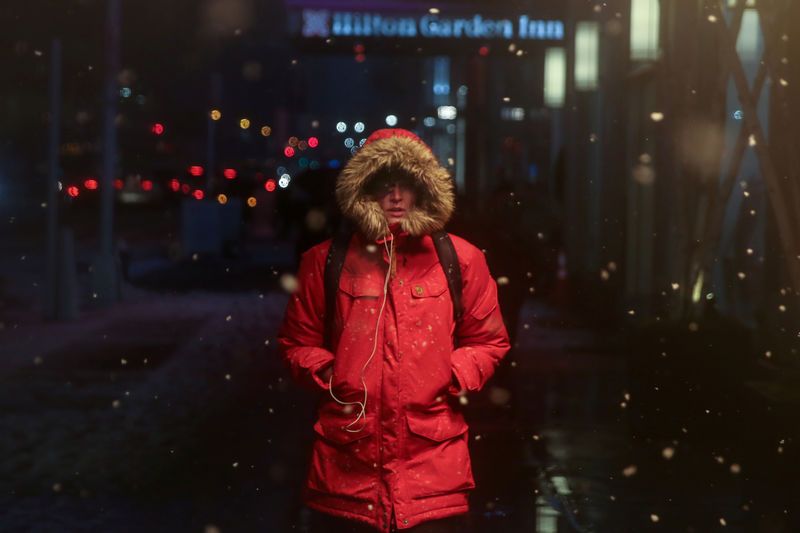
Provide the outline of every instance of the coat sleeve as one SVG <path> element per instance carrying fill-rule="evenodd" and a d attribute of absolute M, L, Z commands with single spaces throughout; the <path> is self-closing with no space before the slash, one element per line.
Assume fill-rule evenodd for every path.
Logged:
<path fill-rule="evenodd" d="M 509 340 L 498 303 L 496 283 L 491 276 L 484 256 L 477 248 L 471 247 L 467 261 L 462 262 L 463 293 L 462 291 L 463 319 L 455 331 L 459 344 L 450 357 L 456 385 L 450 392 L 460 392 L 454 389 L 468 392 L 480 390 L 494 373 L 495 369 L 510 347 Z"/>
<path fill-rule="evenodd" d="M 290 296 L 285 315 L 278 334 L 279 347 L 278 352 L 285 366 L 300 385 L 313 390 L 328 390 L 328 384 L 321 379 L 320 373 L 334 361 L 333 353 L 323 347 L 324 317 L 325 312 L 324 291 L 324 271 L 325 251 L 319 248 L 314 248 L 304 253 L 299 266 L 297 290 Z"/>

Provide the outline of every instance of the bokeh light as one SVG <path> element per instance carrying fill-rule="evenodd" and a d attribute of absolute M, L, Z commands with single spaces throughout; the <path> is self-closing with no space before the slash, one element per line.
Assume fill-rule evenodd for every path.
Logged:
<path fill-rule="evenodd" d="M 148 192 L 153 190 L 153 182 L 150 180 L 143 180 L 141 183 L 141 187 L 144 191 Z"/>
<path fill-rule="evenodd" d="M 224 194 L 219 194 L 217 197 L 217 201 L 221 204 L 223 205 L 227 203 L 228 199 L 226 195 Z"/>
<path fill-rule="evenodd" d="M 288 174 L 283 174 L 278 181 L 278 185 L 282 188 L 287 188 L 291 180 L 291 176 L 287 173 Z"/>
<path fill-rule="evenodd" d="M 263 126 L 261 129 L 261 132 L 262 136 L 266 137 L 270 136 L 272 131 L 271 127 L 267 126 Z"/>
<path fill-rule="evenodd" d="M 298 147 L 297 146 L 299 142 L 298 138 L 294 136 L 293 136 L 289 138 L 288 142 L 289 146 L 296 147 Z"/>
<path fill-rule="evenodd" d="M 223 174 L 226 179 L 232 179 L 236 178 L 237 174 L 236 170 L 231 168 L 228 168 L 224 169 Z"/>
<path fill-rule="evenodd" d="M 319 140 L 315 137 L 310 137 L 307 142 L 308 146 L 312 148 L 316 148 L 319 144 Z"/>
<path fill-rule="evenodd" d="M 201 200 L 204 198 L 204 193 L 202 190 L 198 189 L 193 192 L 194 199 Z"/>
<path fill-rule="evenodd" d="M 247 205 L 250 207 L 255 207 L 257 204 L 257 199 L 254 197 L 249 197 L 247 200 Z"/>
<path fill-rule="evenodd" d="M 198 177 L 202 175 L 204 171 L 203 166 L 194 165 L 189 168 L 189 173 L 193 176 Z"/>
<path fill-rule="evenodd" d="M 84 181 L 84 187 L 89 190 L 95 190 L 98 188 L 98 184 L 97 180 L 91 178 Z"/>
<path fill-rule="evenodd" d="M 354 128 L 355 132 L 360 133 L 362 133 L 365 129 L 365 124 L 362 122 L 357 122 L 354 126 Z"/>
<path fill-rule="evenodd" d="M 239 123 L 241 129 L 248 129 L 250 126 L 250 120 L 246 118 L 242 118 Z"/>
<path fill-rule="evenodd" d="M 393 127 L 397 125 L 398 121 L 397 117 L 395 115 L 391 114 L 387 116 L 386 115 L 385 121 L 388 126 Z"/>
<path fill-rule="evenodd" d="M 352 138 L 349 137 L 344 140 L 344 144 L 347 148 L 351 148 L 354 146 L 355 142 L 353 138 Z"/>
<path fill-rule="evenodd" d="M 219 120 L 221 117 L 221 113 L 218 109 L 214 109 L 210 111 L 210 118 L 215 121 Z"/>
<path fill-rule="evenodd" d="M 67 188 L 67 192 L 69 196 L 73 197 L 73 198 L 78 196 L 79 194 L 79 190 L 77 186 L 70 186 Z"/>
<path fill-rule="evenodd" d="M 169 185 L 170 189 L 176 192 L 180 189 L 180 182 L 176 179 L 174 178 L 170 180 Z"/>
<path fill-rule="evenodd" d="M 268 192 L 272 192 L 275 190 L 276 186 L 276 181 L 273 179 L 268 179 L 265 183 L 265 188 Z"/>
<path fill-rule="evenodd" d="M 290 146 L 288 146 L 284 149 L 284 153 L 286 157 L 293 157 L 295 153 L 295 149 Z"/>
<path fill-rule="evenodd" d="M 336 126 L 336 130 L 340 133 L 344 133 L 347 129 L 347 124 L 343 122 L 338 122 Z"/>

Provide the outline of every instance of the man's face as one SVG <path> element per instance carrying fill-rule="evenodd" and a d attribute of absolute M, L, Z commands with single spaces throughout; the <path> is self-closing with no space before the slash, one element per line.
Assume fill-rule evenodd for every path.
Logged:
<path fill-rule="evenodd" d="M 379 204 L 389 224 L 397 223 L 404 215 L 414 207 L 415 203 L 416 197 L 413 187 L 409 181 L 405 180 L 388 178 L 377 184 L 373 193 L 373 197 Z"/>

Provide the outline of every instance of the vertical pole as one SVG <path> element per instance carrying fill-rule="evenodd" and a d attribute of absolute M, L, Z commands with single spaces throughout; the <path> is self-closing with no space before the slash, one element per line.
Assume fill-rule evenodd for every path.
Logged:
<path fill-rule="evenodd" d="M 216 108 L 220 105 L 222 80 L 221 76 L 219 72 L 214 72 L 211 77 L 210 98 L 211 107 L 207 111 L 207 121 L 208 126 L 207 133 L 206 160 L 206 193 L 211 194 L 214 181 L 216 177 L 216 149 L 215 141 L 216 121 L 211 118 L 210 112 L 212 108 Z"/>
<path fill-rule="evenodd" d="M 113 247 L 114 201 L 114 184 L 117 168 L 117 139 L 116 120 L 118 105 L 118 76 L 120 69 L 120 35 L 121 11 L 120 0 L 107 0 L 108 8 L 106 26 L 106 65 L 104 91 L 103 153 L 101 179 L 101 205 L 99 239 L 99 251 L 93 262 L 93 296 L 96 303 L 105 304 L 116 302 L 119 298 L 118 276 Z"/>
<path fill-rule="evenodd" d="M 49 163 L 46 187 L 46 242 L 44 307 L 46 319 L 56 319 L 57 299 L 56 268 L 57 257 L 58 221 L 58 197 L 57 193 L 59 173 L 59 153 L 60 137 L 62 45 L 59 39 L 52 40 L 50 71 L 49 98 L 49 109 L 50 113 L 48 155 Z"/>
<path fill-rule="evenodd" d="M 118 74 L 120 70 L 120 0 L 108 0 L 108 11 L 106 31 L 107 61 L 105 76 L 103 142 L 103 159 L 102 168 L 100 250 L 104 255 L 113 253 L 113 183 L 116 175 L 117 165 L 117 135 L 116 124 L 118 93 Z"/>

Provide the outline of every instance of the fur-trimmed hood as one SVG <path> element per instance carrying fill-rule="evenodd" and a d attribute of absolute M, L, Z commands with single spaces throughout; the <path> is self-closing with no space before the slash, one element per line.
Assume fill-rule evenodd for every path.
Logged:
<path fill-rule="evenodd" d="M 414 236 L 422 236 L 442 229 L 451 216 L 455 208 L 454 189 L 449 173 L 441 166 L 428 146 L 418 137 L 409 130 L 399 129 L 383 129 L 375 131 L 345 166 L 338 177 L 336 187 L 336 198 L 343 215 L 352 220 L 367 239 L 379 239 L 389 232 L 385 216 L 380 206 L 365 190 L 372 176 L 381 168 L 396 167 L 413 177 L 418 192 L 414 208 L 407 212 L 399 222 L 400 229 Z"/>

